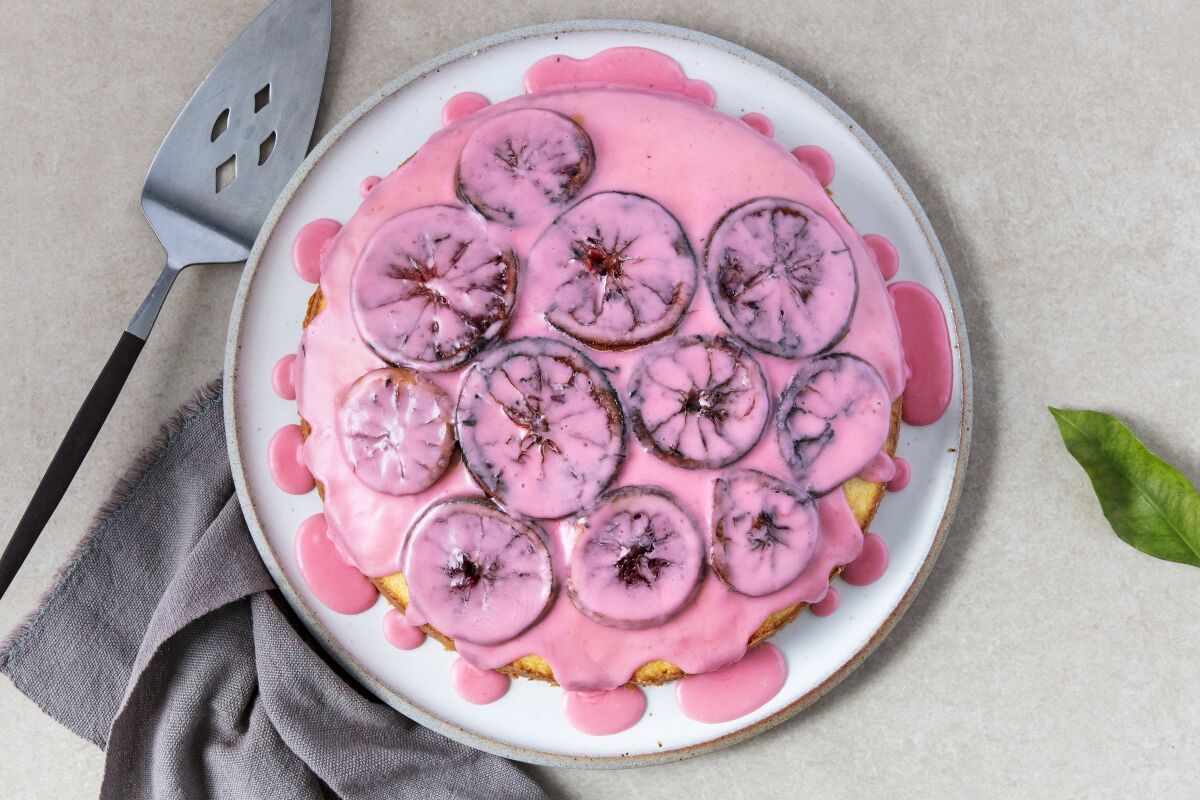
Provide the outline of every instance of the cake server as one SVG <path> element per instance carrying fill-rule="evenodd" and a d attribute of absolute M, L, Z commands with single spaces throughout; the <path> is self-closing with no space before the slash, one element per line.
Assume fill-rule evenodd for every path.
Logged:
<path fill-rule="evenodd" d="M 72 423 L 0 559 L 0 593 L 2 597 L 69 486 L 115 402 L 138 357 L 177 275 L 189 265 L 244 262 L 275 200 L 308 151 L 323 86 L 330 40 L 331 0 L 274 0 L 237 39 L 195 92 L 170 129 L 150 167 L 141 198 L 144 215 L 166 251 L 165 267 L 127 327 Z"/>

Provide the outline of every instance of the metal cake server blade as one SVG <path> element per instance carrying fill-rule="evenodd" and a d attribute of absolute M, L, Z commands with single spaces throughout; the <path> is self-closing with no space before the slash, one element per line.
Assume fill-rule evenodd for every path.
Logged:
<path fill-rule="evenodd" d="M 244 31 L 203 81 L 173 124 L 150 167 L 142 195 L 142 210 L 166 252 L 166 266 L 125 330 L 72 423 L 0 559 L 0 593 L 2 597 L 66 491 L 113 406 L 147 338 L 177 274 L 190 265 L 244 262 L 275 200 L 308 151 L 323 86 L 330 41 L 331 17 L 330 0 L 275 0 Z"/>

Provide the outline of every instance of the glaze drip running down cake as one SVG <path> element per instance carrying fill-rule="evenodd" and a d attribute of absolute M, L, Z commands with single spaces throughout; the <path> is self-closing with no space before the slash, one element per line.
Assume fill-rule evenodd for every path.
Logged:
<path fill-rule="evenodd" d="M 299 275 L 319 284 L 309 304 L 298 353 L 279 362 L 273 382 L 282 397 L 295 396 L 301 421 L 272 440 L 271 468 L 284 491 L 320 491 L 324 509 L 296 542 L 303 572 L 317 596 L 342 614 L 365 610 L 378 590 L 395 608 L 384 621 L 388 639 L 404 650 L 420 645 L 422 631 L 458 653 L 453 682 L 468 701 L 491 701 L 503 694 L 503 674 L 553 681 L 565 689 L 564 711 L 575 728 L 599 735 L 617 732 L 640 718 L 646 702 L 636 688 L 683 678 L 677 696 L 685 715 L 709 722 L 750 712 L 776 692 L 787 674 L 783 655 L 764 641 L 810 606 L 823 616 L 837 608 L 836 575 L 868 577 L 886 567 L 886 544 L 863 538 L 887 485 L 903 489 L 909 469 L 895 454 L 900 419 L 925 425 L 942 415 L 950 395 L 949 341 L 938 302 L 918 284 L 885 284 L 897 269 L 896 251 L 882 236 L 861 237 L 832 201 L 832 159 L 810 142 L 791 151 L 771 138 L 771 121 L 759 113 L 742 119 L 716 111 L 713 90 L 655 51 L 619 47 L 582 60 L 551 56 L 529 68 L 525 94 L 493 105 L 474 93 L 447 101 L 443 127 L 387 177 L 363 180 L 361 205 L 348 221 L 316 220 L 300 232 L 292 251 Z M 752 670 L 768 696 L 706 705 L 703 698 Z M 910 378 L 918 381 L 917 418 L 909 420 Z M 897 316 L 896 291 L 914 325 Z"/>

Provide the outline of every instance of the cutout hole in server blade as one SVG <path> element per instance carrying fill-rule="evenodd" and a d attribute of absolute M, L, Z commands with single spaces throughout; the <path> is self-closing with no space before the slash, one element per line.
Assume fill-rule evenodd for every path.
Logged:
<path fill-rule="evenodd" d="M 236 167 L 236 155 L 233 155 L 215 169 L 215 192 L 219 193 L 233 183 L 236 179 L 237 170 Z"/>

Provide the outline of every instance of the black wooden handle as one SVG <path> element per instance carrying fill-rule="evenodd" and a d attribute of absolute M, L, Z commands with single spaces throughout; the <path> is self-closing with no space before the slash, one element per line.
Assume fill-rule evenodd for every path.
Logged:
<path fill-rule="evenodd" d="M 145 343 L 143 339 L 126 331 L 122 335 L 113 352 L 74 419 L 0 559 L 0 598 L 4 595 L 68 488 L 116 401 Z"/>

